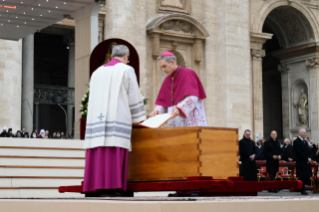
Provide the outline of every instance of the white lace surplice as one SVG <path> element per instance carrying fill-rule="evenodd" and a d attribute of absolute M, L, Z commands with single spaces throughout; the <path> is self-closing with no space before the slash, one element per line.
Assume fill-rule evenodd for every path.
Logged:
<path fill-rule="evenodd" d="M 173 111 L 176 107 L 180 109 L 181 113 L 181 115 L 169 121 L 168 120 L 167 126 L 169 127 L 173 127 L 194 126 L 207 126 L 206 116 L 204 107 L 203 100 L 199 100 L 198 97 L 194 96 L 189 96 L 184 99 L 184 100 L 180 102 L 176 105 L 168 107 L 169 108 L 157 105 L 155 109 L 159 111 L 161 114 L 164 113 L 172 113 Z"/>

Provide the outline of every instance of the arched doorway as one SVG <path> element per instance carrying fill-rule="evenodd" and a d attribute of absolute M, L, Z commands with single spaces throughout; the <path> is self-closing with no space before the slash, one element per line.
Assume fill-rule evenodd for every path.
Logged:
<path fill-rule="evenodd" d="M 298 108 L 294 104 L 300 95 L 300 91 L 293 91 L 293 85 L 297 80 L 305 82 L 305 85 L 310 85 L 310 73 L 305 61 L 312 57 L 310 55 L 315 53 L 315 50 L 309 47 L 315 43 L 315 36 L 314 31 L 308 19 L 302 12 L 295 8 L 290 6 L 279 6 L 272 10 L 266 17 L 262 29 L 262 33 L 273 34 L 272 39 L 267 40 L 263 45 L 265 55 L 262 59 L 262 82 L 263 126 L 264 136 L 269 137 L 271 131 L 276 130 L 279 138 L 292 137 L 297 136 L 299 127 L 305 127 L 311 133 L 310 124 L 304 126 L 298 125 Z M 309 118 L 309 110 L 306 114 Z M 308 101 L 306 104 L 310 104 Z"/>
<path fill-rule="evenodd" d="M 108 39 L 102 42 L 98 45 L 96 46 L 91 55 L 90 60 L 90 77 L 94 71 L 102 65 L 107 63 L 111 58 L 111 52 L 112 46 L 117 45 L 125 45 L 129 48 L 130 52 L 129 61 L 128 65 L 132 66 L 135 70 L 136 75 L 139 83 L 139 57 L 137 52 L 133 45 L 126 41 L 121 39 L 117 39 L 113 38 L 115 39 Z"/>

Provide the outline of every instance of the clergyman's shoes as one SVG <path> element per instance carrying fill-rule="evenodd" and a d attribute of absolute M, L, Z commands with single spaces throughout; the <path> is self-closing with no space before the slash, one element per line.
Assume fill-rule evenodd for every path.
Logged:
<path fill-rule="evenodd" d="M 301 193 L 301 195 L 308 195 L 308 193 L 304 190 L 302 190 Z"/>

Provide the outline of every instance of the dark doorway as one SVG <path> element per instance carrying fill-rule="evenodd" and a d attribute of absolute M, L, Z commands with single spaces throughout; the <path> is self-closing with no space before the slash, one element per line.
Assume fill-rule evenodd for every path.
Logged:
<path fill-rule="evenodd" d="M 262 84 L 263 82 L 263 113 L 264 135 L 265 137 L 269 138 L 271 130 L 276 130 L 279 138 L 283 139 L 282 118 L 282 100 L 281 79 L 281 75 L 278 70 L 279 60 L 271 55 L 272 52 L 280 50 L 280 45 L 277 37 L 275 33 L 265 24 L 263 28 L 263 32 L 273 34 L 272 39 L 266 42 L 263 47 L 267 55 L 263 59 L 262 63 L 263 77 Z"/>

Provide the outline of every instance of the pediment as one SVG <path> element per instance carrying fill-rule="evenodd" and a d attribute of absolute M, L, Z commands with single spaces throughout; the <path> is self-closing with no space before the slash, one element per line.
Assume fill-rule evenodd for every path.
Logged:
<path fill-rule="evenodd" d="M 209 34 L 203 25 L 198 21 L 194 18 L 188 15 L 180 14 L 170 14 L 168 15 L 162 16 L 157 18 L 150 22 L 147 26 L 147 31 L 149 34 L 156 33 L 166 35 L 182 37 L 195 38 L 204 39 L 209 36 Z"/>

